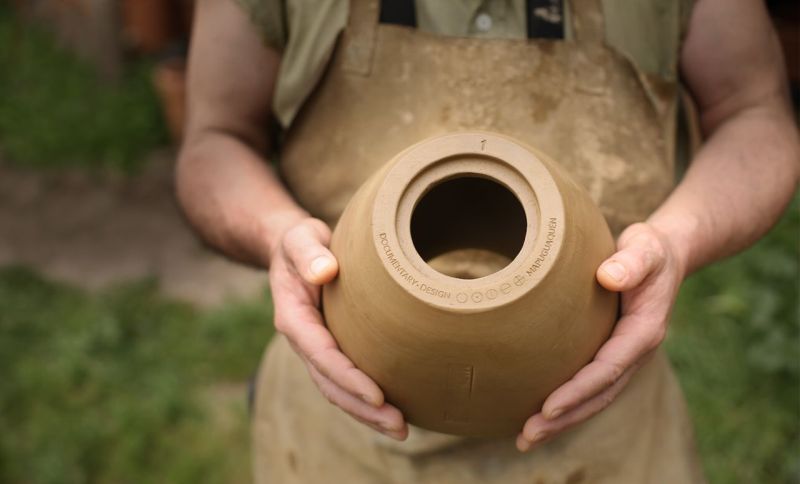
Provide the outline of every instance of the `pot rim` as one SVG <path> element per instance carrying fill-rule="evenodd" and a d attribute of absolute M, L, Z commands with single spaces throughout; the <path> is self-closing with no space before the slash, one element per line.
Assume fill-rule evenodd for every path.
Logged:
<path fill-rule="evenodd" d="M 553 163 L 540 153 L 510 138 L 493 133 L 472 131 L 452 134 L 428 139 L 399 154 L 385 176 L 376 193 L 371 225 L 375 250 L 384 268 L 396 283 L 413 297 L 429 305 L 449 311 L 470 312 L 486 311 L 514 302 L 535 288 L 550 272 L 559 256 L 564 238 L 565 225 L 564 221 L 565 207 L 558 185 L 548 165 Z M 440 273 L 427 264 L 418 253 L 411 238 L 410 226 L 411 216 L 419 200 L 432 188 L 447 180 L 462 176 L 487 178 L 509 189 L 523 206 L 527 220 L 525 239 L 519 251 L 510 263 L 498 271 L 478 279 L 461 279 Z"/>

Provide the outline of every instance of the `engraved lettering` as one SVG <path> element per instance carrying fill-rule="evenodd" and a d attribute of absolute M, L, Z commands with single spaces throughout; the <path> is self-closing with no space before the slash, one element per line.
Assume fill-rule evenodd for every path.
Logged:
<path fill-rule="evenodd" d="M 556 239 L 557 222 L 557 218 L 551 217 L 548 222 L 547 231 L 545 238 L 544 246 L 531 266 L 526 270 L 526 275 L 531 276 L 540 269 L 547 258 Z"/>
<path fill-rule="evenodd" d="M 403 266 L 401 262 L 394 253 L 392 248 L 388 240 L 387 234 L 382 232 L 378 234 L 379 241 L 389 266 L 393 268 L 398 275 L 410 285 L 417 288 L 423 292 L 443 299 L 451 299 L 451 293 L 422 283 L 418 280 Z"/>

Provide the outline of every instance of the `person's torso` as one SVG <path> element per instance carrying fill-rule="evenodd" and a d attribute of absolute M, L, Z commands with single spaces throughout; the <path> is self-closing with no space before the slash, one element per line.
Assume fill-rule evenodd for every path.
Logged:
<path fill-rule="evenodd" d="M 317 86 L 297 114 L 283 112 L 288 128 L 280 155 L 281 171 L 291 191 L 310 212 L 333 225 L 354 192 L 375 171 L 395 155 L 423 138 L 458 130 L 489 130 L 513 137 L 545 152 L 567 169 L 599 205 L 615 233 L 631 223 L 644 219 L 666 196 L 675 182 L 672 154 L 676 98 L 675 66 L 680 34 L 678 2 L 654 0 L 633 3 L 620 0 L 572 0 L 567 40 L 515 39 L 485 39 L 441 36 L 407 27 L 379 23 L 379 0 L 352 0 L 348 23 Z M 528 463 L 540 467 L 538 474 L 570 474 L 560 467 L 575 465 L 579 472 L 609 474 L 612 482 L 641 482 L 647 468 L 662 472 L 672 465 L 677 476 L 692 466 L 672 454 L 686 450 L 690 436 L 677 389 L 664 358 L 647 365 L 639 378 L 642 384 L 631 385 L 605 413 L 548 446 Z M 305 443 L 308 436 L 297 430 L 308 422 L 315 439 L 328 439 L 319 453 L 341 458 L 336 446 L 353 441 L 347 432 L 321 431 L 305 410 L 296 416 L 290 411 L 310 397 L 296 389 L 306 377 L 300 363 L 285 372 L 297 377 L 289 384 L 276 386 L 263 400 L 264 428 L 255 434 L 270 442 L 269 429 L 291 419 L 283 437 Z M 623 55 L 610 39 L 644 40 L 647 24 L 610 32 L 609 27 L 620 18 L 608 15 L 609 9 L 654 10 L 673 4 L 676 9 L 645 17 L 658 18 L 668 26 L 652 29 L 656 39 L 674 39 L 674 46 L 647 70 L 629 50 Z M 352 453 L 378 452 L 380 462 L 392 456 L 410 456 L 415 470 L 423 460 L 453 475 L 453 461 L 443 458 L 465 439 L 412 429 L 408 443 L 365 445 Z M 635 442 L 643 456 L 641 463 L 605 462 L 606 457 L 624 455 L 622 448 Z M 307 403 L 325 416 L 319 420 L 356 426 L 344 416 L 335 420 L 323 398 Z M 265 386 L 292 357 L 284 350 L 264 374 Z M 509 451 L 508 463 L 520 464 L 517 483 L 531 475 L 525 459 Z M 662 456 L 653 450 L 660 445 L 652 436 L 669 434 L 674 441 Z M 496 454 L 487 443 L 478 450 L 488 458 L 470 457 L 482 466 Z M 272 469 L 280 459 L 276 453 L 273 460 L 262 457 L 261 463 Z M 615 469 L 628 466 L 624 479 L 613 480 Z M 437 469 L 426 469 L 427 474 L 439 476 Z M 662 401 L 675 411 L 665 413 Z M 285 448 L 275 445 L 275 451 L 285 453 Z"/>
<path fill-rule="evenodd" d="M 486 130 L 512 136 L 545 152 L 562 165 L 590 192 L 616 233 L 629 224 L 642 220 L 660 204 L 675 183 L 672 153 L 677 84 L 669 75 L 644 74 L 631 60 L 609 45 L 603 5 L 600 0 L 573 0 L 570 4 L 570 40 L 457 38 L 434 35 L 408 27 L 378 23 L 378 0 L 355 0 L 351 5 L 348 25 L 339 41 L 323 77 L 290 125 L 280 156 L 282 172 L 295 197 L 313 214 L 333 224 L 354 192 L 374 171 L 403 149 L 425 138 L 453 131 Z"/>

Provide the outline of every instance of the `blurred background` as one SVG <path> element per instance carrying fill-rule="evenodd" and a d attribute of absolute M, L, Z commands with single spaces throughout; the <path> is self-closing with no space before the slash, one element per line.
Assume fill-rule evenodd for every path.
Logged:
<path fill-rule="evenodd" d="M 212 253 L 196 240 L 180 215 L 172 194 L 172 168 L 184 118 L 185 56 L 190 32 L 192 0 L 0 0 L 0 483 L 241 483 L 250 481 L 247 386 L 271 333 L 271 304 L 264 272 L 233 264 Z M 688 399 L 705 468 L 712 483 L 800 483 L 800 323 L 798 311 L 800 242 L 800 200 L 797 196 L 778 226 L 751 250 L 692 276 L 683 287 L 666 344 Z M 784 47 L 797 105 L 800 82 L 800 1 L 768 1 Z"/>

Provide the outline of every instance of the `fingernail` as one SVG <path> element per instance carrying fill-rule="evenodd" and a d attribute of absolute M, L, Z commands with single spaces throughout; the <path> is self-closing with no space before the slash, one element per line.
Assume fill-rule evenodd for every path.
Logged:
<path fill-rule="evenodd" d="M 603 270 L 613 279 L 618 282 L 621 282 L 625 277 L 627 272 L 624 266 L 617 262 L 610 262 L 603 265 Z"/>
<path fill-rule="evenodd" d="M 402 441 L 405 440 L 405 436 L 402 431 L 400 431 L 384 430 L 382 433 L 387 436 L 393 439 L 398 441 Z"/>
<path fill-rule="evenodd" d="M 312 261 L 310 265 L 310 271 L 314 276 L 318 276 L 324 273 L 326 269 L 330 266 L 330 261 L 328 257 L 324 256 L 319 256 Z"/>
<path fill-rule="evenodd" d="M 379 425 L 384 431 L 389 432 L 398 432 L 401 430 L 402 426 L 399 427 L 395 425 L 393 425 L 389 422 L 379 422 Z"/>
<path fill-rule="evenodd" d="M 548 420 L 552 420 L 557 418 L 563 414 L 563 410 L 562 408 L 558 408 L 553 410 L 546 415 L 545 416 Z"/>
<path fill-rule="evenodd" d="M 547 437 L 547 433 L 545 432 L 540 432 L 536 434 L 535 435 L 531 441 L 531 444 L 537 443 L 542 441 Z"/>
<path fill-rule="evenodd" d="M 529 441 L 528 441 L 521 435 L 519 435 L 517 439 L 517 444 L 516 442 L 517 447 L 520 452 L 525 452 L 529 450 L 531 445 Z"/>
<path fill-rule="evenodd" d="M 367 396 L 369 395 L 364 394 L 360 394 L 360 398 L 366 403 L 371 406 L 375 407 L 379 406 L 375 399 L 372 399 Z"/>

